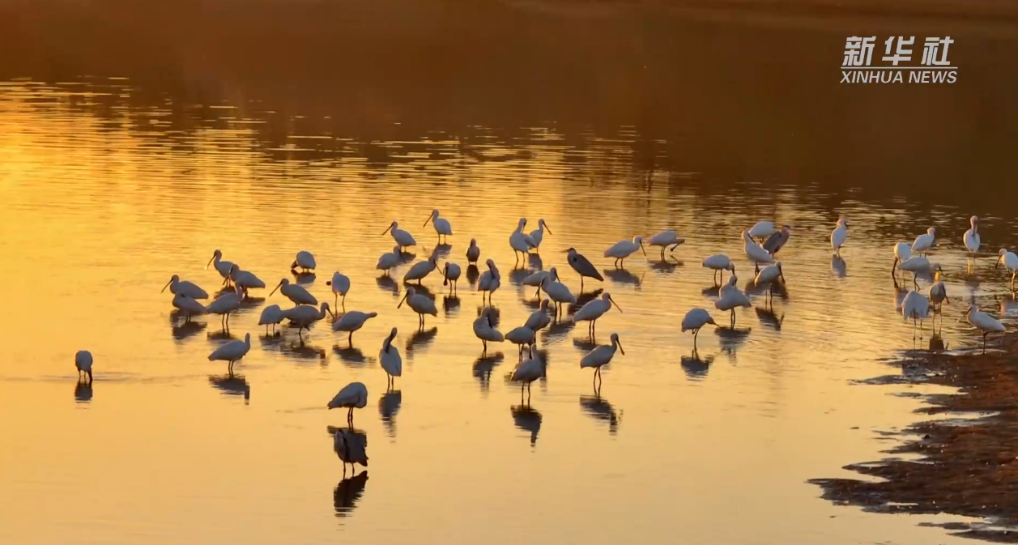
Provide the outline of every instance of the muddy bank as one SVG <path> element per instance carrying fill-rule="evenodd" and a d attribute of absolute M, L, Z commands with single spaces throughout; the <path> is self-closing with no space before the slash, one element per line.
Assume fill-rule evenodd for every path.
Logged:
<path fill-rule="evenodd" d="M 1018 527 L 1018 438 L 1018 338 L 1012 336 L 987 353 L 925 353 L 897 363 L 903 372 L 867 381 L 872 384 L 906 383 L 943 385 L 957 388 L 957 393 L 927 396 L 928 405 L 921 412 L 932 415 L 948 412 L 966 413 L 973 418 L 961 424 L 956 420 L 924 421 L 910 427 L 905 433 L 914 435 L 906 442 L 889 451 L 889 455 L 918 454 L 921 458 L 910 460 L 892 459 L 849 465 L 846 469 L 885 480 L 879 483 L 848 479 L 817 479 L 809 481 L 824 488 L 823 497 L 836 503 L 861 506 L 868 510 L 892 513 L 947 514 L 981 518 L 988 524 L 971 525 L 952 523 L 942 526 L 956 535 L 1000 542 L 1018 543 L 1018 533 L 1009 527 Z"/>

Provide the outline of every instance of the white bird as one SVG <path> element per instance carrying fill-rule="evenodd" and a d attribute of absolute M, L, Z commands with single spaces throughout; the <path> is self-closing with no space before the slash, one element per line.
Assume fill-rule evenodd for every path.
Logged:
<path fill-rule="evenodd" d="M 392 269 L 399 265 L 401 261 L 401 247 L 397 245 L 393 249 L 393 251 L 382 254 L 379 258 L 376 265 L 376 270 L 383 270 L 385 275 L 388 275 Z"/>
<path fill-rule="evenodd" d="M 920 274 L 926 274 L 936 270 L 941 270 L 941 266 L 936 263 L 931 263 L 926 257 L 920 256 L 913 256 L 902 262 L 899 266 L 902 271 L 912 272 L 913 274 L 914 285 L 918 288 L 917 275 Z"/>
<path fill-rule="evenodd" d="M 88 384 L 91 384 L 93 379 L 92 371 L 93 359 L 92 354 L 86 350 L 81 350 L 76 352 L 75 357 L 75 365 L 78 372 L 78 379 L 81 383 L 81 374 L 84 373 L 88 376 Z"/>
<path fill-rule="evenodd" d="M 894 247 L 895 262 L 892 266 L 892 276 L 895 276 L 895 270 L 898 266 L 899 263 L 903 263 L 912 257 L 911 252 L 911 245 L 905 242 L 899 242 Z"/>
<path fill-rule="evenodd" d="M 423 279 L 436 269 L 438 257 L 436 254 L 432 254 L 427 260 L 415 263 L 405 274 L 403 280 L 404 284 L 416 280 L 419 286 Z"/>
<path fill-rule="evenodd" d="M 522 280 L 522 285 L 528 286 L 537 287 L 537 291 L 535 294 L 535 298 L 539 297 L 541 292 L 541 285 L 543 284 L 545 277 L 549 275 L 551 271 L 550 270 L 534 271 Z"/>
<path fill-rule="evenodd" d="M 681 331 L 684 332 L 691 330 L 694 332 L 694 352 L 696 349 L 696 342 L 699 331 L 702 327 L 708 324 L 717 325 L 708 312 L 702 308 L 692 308 L 684 317 L 681 324 Z"/>
<path fill-rule="evenodd" d="M 717 278 L 719 271 L 723 282 L 723 270 L 730 270 L 734 275 L 735 271 L 735 265 L 727 255 L 723 254 L 715 254 L 704 259 L 702 263 L 702 267 L 712 269 L 714 272 L 714 282 L 716 286 L 719 283 Z"/>
<path fill-rule="evenodd" d="M 476 337 L 482 340 L 484 353 L 487 353 L 487 342 L 504 342 L 504 335 L 493 327 L 490 315 L 491 311 L 490 307 L 486 307 L 482 309 L 481 313 L 473 323 L 473 330 Z"/>
<path fill-rule="evenodd" d="M 229 342 L 219 347 L 208 356 L 208 361 L 229 361 L 229 372 L 232 376 L 233 370 L 233 364 L 244 357 L 250 349 L 250 333 L 246 333 L 244 341 L 234 340 Z"/>
<path fill-rule="evenodd" d="M 443 286 L 450 285 L 450 291 L 455 292 L 458 285 L 458 280 L 461 275 L 461 269 L 459 265 L 451 262 L 446 262 L 443 269 L 443 275 L 444 277 Z"/>
<path fill-rule="evenodd" d="M 509 241 L 510 245 L 514 251 L 514 254 L 518 264 L 519 260 L 519 254 L 521 253 L 525 255 L 534 247 L 534 241 L 522 231 L 528 221 L 524 218 L 520 218 L 517 227 L 510 236 Z"/>
<path fill-rule="evenodd" d="M 748 233 L 752 238 L 757 239 L 765 238 L 773 234 L 777 230 L 774 223 L 770 221 L 760 221 L 751 227 L 748 231 Z"/>
<path fill-rule="evenodd" d="M 168 287 L 172 294 L 178 294 L 187 296 L 193 299 L 208 299 L 207 292 L 192 282 L 180 280 L 178 275 L 174 274 L 166 285 L 160 292 L 164 292 Z"/>
<path fill-rule="evenodd" d="M 548 326 L 551 322 L 551 317 L 548 311 L 549 300 L 545 299 L 541 301 L 538 309 L 531 313 L 524 326 L 536 332 L 541 330 Z"/>
<path fill-rule="evenodd" d="M 346 276 L 337 271 L 333 275 L 331 281 L 327 281 L 326 285 L 331 287 L 333 293 L 335 298 L 334 305 L 339 309 L 339 297 L 342 296 L 343 300 L 342 306 L 345 310 L 345 298 L 351 287 L 350 279 Z"/>
<path fill-rule="evenodd" d="M 366 321 L 377 316 L 376 312 L 367 313 L 359 311 L 349 311 L 344 314 L 336 321 L 332 325 L 333 331 L 338 332 L 348 332 L 348 341 L 352 347 L 352 334 L 356 331 L 362 328 Z"/>
<path fill-rule="evenodd" d="M 532 382 L 541 378 L 544 373 L 544 364 L 540 357 L 534 355 L 531 347 L 529 359 L 518 364 L 510 377 L 510 381 L 521 382 L 521 401 L 524 387 L 526 388 L 529 402 L 530 386 Z"/>
<path fill-rule="evenodd" d="M 482 305 L 484 300 L 485 292 L 487 292 L 488 303 L 490 306 L 491 296 L 500 286 L 500 274 L 493 260 L 489 258 L 486 262 L 488 269 L 480 277 L 476 290 L 482 292 Z"/>
<path fill-rule="evenodd" d="M 584 277 L 594 278 L 603 282 L 604 278 L 601 274 L 586 257 L 576 251 L 575 248 L 570 248 L 564 251 L 567 253 L 567 260 L 572 269 L 580 275 L 581 281 L 581 294 L 583 290 L 583 281 Z"/>
<path fill-rule="evenodd" d="M 470 244 L 467 250 L 466 255 L 469 264 L 475 264 L 478 260 L 480 256 L 480 249 L 476 243 L 476 239 L 471 239 Z"/>
<path fill-rule="evenodd" d="M 354 472 L 356 472 L 355 464 L 360 464 L 366 468 L 368 464 L 368 457 L 366 453 L 367 439 L 365 434 L 346 429 L 338 429 L 333 432 L 334 446 L 334 450 L 343 463 L 344 473 L 344 478 L 346 474 L 346 464 L 350 464 Z"/>
<path fill-rule="evenodd" d="M 661 247 L 661 259 L 664 260 L 664 254 L 666 247 L 671 246 L 669 251 L 673 252 L 677 247 L 685 242 L 684 238 L 679 236 L 675 230 L 664 230 L 652 236 L 648 241 L 648 245 Z"/>
<path fill-rule="evenodd" d="M 192 316 L 201 315 L 208 313 L 208 311 L 206 307 L 196 300 L 187 295 L 178 293 L 174 295 L 172 302 L 172 306 L 182 311 L 185 315 L 185 322 L 190 322 Z"/>
<path fill-rule="evenodd" d="M 915 329 L 917 322 L 920 324 L 928 317 L 930 309 L 930 300 L 924 295 L 912 289 L 905 297 L 902 302 L 902 308 L 903 322 L 912 319 L 914 327 L 913 338 L 915 337 Z"/>
<path fill-rule="evenodd" d="M 235 264 L 234 264 L 231 269 L 229 277 L 233 281 L 234 285 L 242 289 L 246 295 L 247 289 L 258 288 L 265 288 L 266 286 L 264 282 L 251 272 L 242 270 Z"/>
<path fill-rule="evenodd" d="M 970 228 L 964 234 L 963 238 L 964 244 L 969 253 L 976 254 L 980 248 L 981 242 L 980 236 L 978 232 L 979 218 L 976 216 L 970 216 Z"/>
<path fill-rule="evenodd" d="M 735 309 L 739 307 L 748 307 L 752 306 L 750 299 L 745 293 L 736 286 L 738 280 L 737 276 L 733 274 L 730 278 L 729 283 L 722 287 L 719 292 L 719 299 L 715 302 L 715 306 L 718 310 L 725 311 L 730 311 L 730 326 L 734 329 L 736 320 Z"/>
<path fill-rule="evenodd" d="M 628 257 L 637 250 L 641 250 L 646 258 L 646 252 L 642 242 L 643 236 L 636 236 L 631 240 L 624 240 L 616 243 L 607 249 L 604 253 L 604 257 L 608 257 L 615 258 L 615 267 L 624 267 L 624 259 Z"/>
<path fill-rule="evenodd" d="M 298 266 L 302 269 L 302 272 L 307 272 L 316 268 L 316 261 L 313 254 L 305 250 L 297 252 L 295 259 L 291 265 L 291 270 L 295 272 Z"/>
<path fill-rule="evenodd" d="M 444 242 L 442 237 L 446 237 L 445 241 L 447 241 L 447 236 L 453 234 L 452 227 L 448 220 L 439 216 L 439 210 L 435 209 L 424 223 L 422 227 L 427 226 L 428 222 L 432 222 L 435 230 L 439 237 L 439 243 Z"/>
<path fill-rule="evenodd" d="M 769 264 L 774 262 L 773 257 L 759 244 L 753 239 L 748 231 L 743 231 L 742 235 L 744 242 L 744 250 L 749 260 L 754 263 L 756 272 L 759 272 L 759 263 Z"/>
<path fill-rule="evenodd" d="M 268 333 L 268 326 L 272 324 L 273 333 L 277 324 L 281 323 L 284 318 L 283 310 L 278 305 L 270 305 L 264 308 L 259 319 L 258 325 L 266 325 L 266 336 Z"/>
<path fill-rule="evenodd" d="M 554 267 L 549 270 L 549 274 L 544 279 L 541 288 L 556 305 L 556 316 L 560 315 L 562 303 L 575 304 L 577 300 L 576 296 L 572 294 L 567 286 L 557 280 L 557 271 Z"/>
<path fill-rule="evenodd" d="M 549 234 L 553 234 L 544 219 L 538 219 L 538 229 L 531 231 L 529 237 L 533 244 L 534 249 L 538 249 L 543 239 L 544 233 L 546 229 Z"/>
<path fill-rule="evenodd" d="M 303 287 L 299 285 L 290 283 L 289 279 L 283 278 L 277 286 L 272 291 L 269 295 L 274 294 L 277 290 L 297 305 L 318 305 L 318 300 Z"/>
<path fill-rule="evenodd" d="M 405 301 L 412 310 L 419 315 L 419 327 L 423 330 L 425 323 L 425 315 L 437 316 L 437 309 L 433 300 L 425 295 L 416 293 L 415 289 L 411 287 L 407 289 L 406 293 L 396 308 L 400 308 Z"/>
<path fill-rule="evenodd" d="M 514 344 L 518 345 L 520 359 L 522 359 L 523 345 L 533 346 L 536 341 L 536 335 L 535 331 L 525 326 L 521 326 L 511 330 L 504 335 L 504 339 Z"/>
<path fill-rule="evenodd" d="M 353 412 L 354 408 L 363 408 L 367 405 L 368 392 L 366 386 L 360 382 L 352 382 L 341 389 L 331 401 L 327 405 L 328 410 L 339 408 L 348 408 L 348 423 L 351 428 L 353 427 Z"/>
<path fill-rule="evenodd" d="M 224 286 L 229 280 L 229 274 L 234 264 L 231 262 L 222 260 L 222 252 L 218 249 L 216 249 L 212 257 L 205 267 L 206 270 L 210 264 L 214 264 L 214 267 L 224 279 Z"/>
<path fill-rule="evenodd" d="M 919 235 L 912 244 L 911 251 L 914 254 L 921 254 L 925 256 L 925 253 L 935 245 L 935 234 L 936 230 L 935 227 L 930 227 L 925 234 Z"/>
<path fill-rule="evenodd" d="M 995 265 L 996 269 L 1002 262 L 1007 270 L 1007 271 L 1011 273 L 1010 287 L 1011 291 L 1015 291 L 1015 278 L 1018 273 L 1018 255 L 1003 248 L 999 250 L 998 259 Z"/>
<path fill-rule="evenodd" d="M 941 328 L 943 324 L 942 307 L 944 302 L 950 303 L 947 292 L 945 283 L 941 279 L 941 275 L 940 271 L 936 271 L 934 281 L 936 282 L 929 288 L 929 297 L 930 301 L 935 307 L 935 312 L 941 314 Z"/>
<path fill-rule="evenodd" d="M 1002 322 L 979 310 L 977 305 L 970 305 L 967 317 L 970 324 L 974 326 L 982 332 L 983 340 L 983 351 L 985 354 L 986 344 L 986 338 L 989 333 L 1005 331 L 1005 327 Z"/>
<path fill-rule="evenodd" d="M 831 235 L 831 241 L 832 249 L 840 256 L 840 249 L 847 239 L 848 229 L 848 223 L 846 218 L 842 217 L 837 221 L 837 224 Z"/>
<path fill-rule="evenodd" d="M 229 320 L 230 314 L 239 308 L 243 298 L 243 296 L 239 288 L 235 288 L 235 290 L 224 294 L 215 299 L 211 304 L 206 307 L 206 312 L 221 315 L 223 329 L 228 331 Z"/>
<path fill-rule="evenodd" d="M 574 315 L 573 322 L 585 321 L 589 321 L 588 333 L 593 340 L 596 329 L 596 320 L 606 313 L 614 304 L 620 313 L 624 311 L 616 304 L 609 293 L 606 292 L 601 295 L 600 299 L 594 299 L 588 302 L 578 311 Z"/>
<path fill-rule="evenodd" d="M 328 303 L 324 302 L 320 305 L 320 309 L 310 305 L 299 305 L 283 311 L 283 317 L 289 320 L 292 325 L 298 326 L 298 333 L 302 343 L 303 341 L 302 330 L 306 329 L 310 331 L 310 326 L 316 322 L 324 319 L 327 314 L 333 316 Z"/>
<path fill-rule="evenodd" d="M 381 234 L 383 235 L 390 232 L 392 237 L 401 249 L 406 247 L 415 246 L 416 242 L 413 236 L 407 231 L 399 228 L 397 222 L 393 221 L 387 229 Z"/>
<path fill-rule="evenodd" d="M 584 356 L 580 361 L 580 369 L 591 367 L 595 368 L 594 379 L 595 391 L 599 385 L 601 367 L 612 360 L 617 350 L 625 355 L 617 332 L 610 335 L 611 345 L 601 345 L 596 347 Z"/>
<path fill-rule="evenodd" d="M 782 267 L 780 262 L 775 262 L 774 264 L 760 270 L 754 280 L 754 285 L 756 286 L 771 285 L 780 278 L 783 284 L 785 279 L 784 279 Z"/>
<path fill-rule="evenodd" d="M 402 360 L 398 348 L 391 344 L 397 334 L 397 328 L 393 327 L 389 335 L 383 343 L 382 347 L 379 354 L 379 359 L 381 366 L 387 374 L 388 380 L 387 385 L 387 389 L 391 389 L 394 384 L 395 377 L 400 377 L 402 372 Z"/>

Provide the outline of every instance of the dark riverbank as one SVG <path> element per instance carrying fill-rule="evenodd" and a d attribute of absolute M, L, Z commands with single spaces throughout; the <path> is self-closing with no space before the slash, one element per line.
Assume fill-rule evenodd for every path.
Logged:
<path fill-rule="evenodd" d="M 956 393 L 926 396 L 927 405 L 921 414 L 968 413 L 974 418 L 961 423 L 956 419 L 919 422 L 903 432 L 913 437 L 887 452 L 891 455 L 920 455 L 918 459 L 889 459 L 846 466 L 849 470 L 884 480 L 873 482 L 851 479 L 817 479 L 810 481 L 824 488 L 823 497 L 836 503 L 861 506 L 868 510 L 892 513 L 959 515 L 984 519 L 988 524 L 947 523 L 942 526 L 956 535 L 998 542 L 1018 543 L 1018 532 L 1007 529 L 1018 525 L 1018 424 L 1018 365 L 1018 338 L 1010 337 L 991 352 L 933 353 L 899 362 L 903 373 L 873 379 L 870 384 L 933 384 L 958 388 Z"/>

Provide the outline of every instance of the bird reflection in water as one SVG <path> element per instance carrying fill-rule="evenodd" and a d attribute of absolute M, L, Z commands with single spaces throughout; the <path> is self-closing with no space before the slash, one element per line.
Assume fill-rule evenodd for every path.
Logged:
<path fill-rule="evenodd" d="M 188 320 L 188 315 L 178 310 L 174 310 L 170 314 L 171 334 L 175 340 L 180 341 L 199 333 L 207 327 L 206 323 Z"/>
<path fill-rule="evenodd" d="M 834 274 L 839 278 L 845 278 L 847 275 L 847 265 L 844 259 L 840 256 L 836 254 L 833 254 L 831 260 L 831 269 Z"/>
<path fill-rule="evenodd" d="M 999 316 L 1015 316 L 1018 312 L 1018 299 L 1014 293 L 1002 296 L 995 296 L 996 301 L 999 303 L 1000 309 Z"/>
<path fill-rule="evenodd" d="M 701 291 L 702 295 L 709 299 L 715 300 L 719 298 L 720 294 L 720 290 L 721 286 L 715 285 L 714 285 L 703 288 Z"/>
<path fill-rule="evenodd" d="M 522 430 L 530 433 L 530 442 L 532 447 L 536 445 L 538 434 L 540 430 L 542 419 L 542 414 L 528 405 L 523 405 L 511 406 L 511 412 L 515 425 Z"/>
<path fill-rule="evenodd" d="M 543 270 L 543 261 L 540 255 L 532 252 L 528 254 L 528 264 L 531 269 L 536 270 Z"/>
<path fill-rule="evenodd" d="M 402 250 L 399 256 L 399 260 L 400 265 L 411 263 L 416 258 L 416 254 L 407 252 Z"/>
<path fill-rule="evenodd" d="M 448 257 L 452 249 L 452 245 L 447 243 L 441 243 L 436 246 L 432 251 L 432 255 L 443 259 Z"/>
<path fill-rule="evenodd" d="M 577 325 L 573 320 L 567 320 L 565 321 L 553 321 L 546 329 L 541 338 L 546 342 L 554 341 L 563 338 L 568 335 L 571 330 Z"/>
<path fill-rule="evenodd" d="M 75 401 L 81 403 L 86 403 L 90 402 L 93 396 L 93 387 L 91 383 L 79 381 L 76 385 L 74 392 Z"/>
<path fill-rule="evenodd" d="M 721 351 L 725 353 L 734 361 L 736 351 L 744 345 L 750 334 L 751 328 L 738 329 L 740 328 L 717 326 L 714 333 L 719 337 L 719 344 Z"/>
<path fill-rule="evenodd" d="M 457 296 L 453 295 L 451 296 L 445 296 L 443 299 L 443 310 L 446 316 L 446 317 L 450 317 L 458 313 L 461 304 L 460 300 Z"/>
<path fill-rule="evenodd" d="M 304 285 L 308 285 L 313 284 L 316 279 L 316 274 L 312 272 L 301 272 L 299 273 L 293 270 L 290 271 L 293 275 L 297 284 Z"/>
<path fill-rule="evenodd" d="M 250 387 L 243 375 L 231 374 L 218 376 L 212 375 L 208 376 L 209 383 L 223 394 L 229 396 L 242 396 L 247 404 L 250 399 Z"/>
<path fill-rule="evenodd" d="M 943 339 L 940 335 L 939 332 L 935 332 L 932 336 L 929 341 L 929 351 L 941 351 L 946 350 L 946 345 Z"/>
<path fill-rule="evenodd" d="M 600 396 L 600 390 L 596 389 L 593 395 L 581 395 L 579 399 L 581 408 L 585 414 L 599 421 L 608 423 L 609 429 L 609 434 L 614 435 L 617 433 L 619 424 L 621 420 L 622 411 L 617 411 L 607 400 Z"/>
<path fill-rule="evenodd" d="M 779 317 L 772 308 L 754 307 L 757 316 L 760 323 L 776 331 L 780 331 L 782 326 L 783 320 L 785 316 L 783 312 Z"/>
<path fill-rule="evenodd" d="M 333 439 L 333 448 L 338 457 L 343 463 L 344 479 L 346 475 L 346 465 L 349 463 L 354 474 L 356 474 L 356 464 L 359 464 L 366 468 L 368 464 L 368 457 L 366 452 L 367 444 L 367 437 L 365 432 L 349 427 L 338 427 L 328 426 L 327 429 Z"/>
<path fill-rule="evenodd" d="M 386 275 L 383 275 L 376 278 L 376 282 L 380 290 L 391 293 L 394 297 L 398 297 L 400 292 L 398 283 L 392 278 Z"/>
<path fill-rule="evenodd" d="M 414 333 L 407 341 L 405 347 L 408 358 L 412 359 L 415 352 L 424 350 L 429 347 L 436 337 L 438 332 L 438 328 L 434 326 L 425 331 L 419 330 Z"/>
<path fill-rule="evenodd" d="M 302 341 L 296 342 L 291 341 L 288 343 L 281 343 L 281 352 L 286 355 L 296 359 L 302 359 L 307 360 L 316 359 L 320 360 L 324 366 L 327 354 L 324 348 L 307 345 Z"/>
<path fill-rule="evenodd" d="M 522 283 L 524 279 L 532 274 L 532 270 L 521 265 L 518 267 L 511 270 L 508 275 L 508 279 L 512 285 L 516 286 L 519 293 L 523 293 L 524 287 Z"/>
<path fill-rule="evenodd" d="M 592 339 L 585 339 L 573 338 L 572 341 L 573 346 L 585 354 L 593 350 L 598 346 L 596 342 Z"/>
<path fill-rule="evenodd" d="M 365 471 L 361 473 L 348 478 L 341 480 L 334 490 L 333 501 L 337 517 L 345 517 L 349 516 L 362 496 L 368 479 L 368 473 Z"/>
<path fill-rule="evenodd" d="M 402 394 L 400 390 L 389 390 L 379 398 L 379 411 L 383 424 L 386 428 L 390 437 L 395 437 L 396 427 L 396 422 L 395 418 L 401 406 L 402 398 Z"/>
<path fill-rule="evenodd" d="M 638 276 L 625 269 L 602 269 L 603 275 L 611 281 L 617 284 L 622 284 L 638 286 L 642 285 L 643 275 Z"/>
<path fill-rule="evenodd" d="M 702 358 L 695 349 L 690 356 L 683 356 L 681 359 L 681 364 L 688 378 L 692 380 L 704 380 L 715 357 L 713 355 Z"/>
<path fill-rule="evenodd" d="M 490 387 L 490 380 L 494 367 L 500 364 L 504 359 L 504 353 L 498 352 L 493 355 L 478 358 L 474 363 L 472 367 L 474 377 L 479 381 L 482 391 L 486 393 Z"/>
<path fill-rule="evenodd" d="M 683 262 L 678 260 L 670 256 L 663 261 L 655 261 L 650 263 L 650 268 L 660 274 L 668 275 L 675 272 L 676 268 L 684 266 Z"/>
<path fill-rule="evenodd" d="M 207 339 L 217 341 L 227 341 L 238 340 L 238 337 L 234 336 L 227 330 L 221 330 L 211 333 L 207 333 Z"/>
<path fill-rule="evenodd" d="M 899 283 L 897 279 L 898 278 L 894 278 L 895 300 L 895 311 L 900 314 L 902 309 L 902 306 L 904 299 L 908 293 L 907 285 L 904 283 Z"/>
<path fill-rule="evenodd" d="M 466 274 L 466 278 L 469 284 L 473 287 L 475 287 L 479 278 L 480 274 L 478 267 L 474 264 L 472 264 L 467 267 Z"/>
<path fill-rule="evenodd" d="M 353 347 L 341 347 L 337 344 L 333 346 L 333 353 L 337 355 L 343 364 L 353 367 L 362 367 L 368 364 L 369 360 L 360 349 Z"/>
<path fill-rule="evenodd" d="M 577 301 L 569 305 L 568 310 L 569 313 L 573 314 L 587 303 L 599 297 L 603 291 L 603 288 L 599 288 L 591 292 L 578 294 L 576 297 Z"/>

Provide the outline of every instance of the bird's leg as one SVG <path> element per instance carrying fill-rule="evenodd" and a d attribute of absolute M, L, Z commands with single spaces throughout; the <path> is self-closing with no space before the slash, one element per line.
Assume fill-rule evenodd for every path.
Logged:
<path fill-rule="evenodd" d="M 345 293 L 342 298 L 342 308 L 345 314 Z"/>
<path fill-rule="evenodd" d="M 482 358 L 485 354 L 486 355 L 487 348 L 487 344 L 485 339 L 482 339 L 483 347 L 482 354 Z"/>
<path fill-rule="evenodd" d="M 661 248 L 660 257 L 661 261 L 664 261 L 665 257 L 664 259 L 665 246 L 662 246 Z M 674 246 L 672 250 L 673 252 L 674 248 Z"/>
<path fill-rule="evenodd" d="M 733 330 L 735 326 L 736 317 L 735 316 L 735 311 L 734 307 L 731 311 L 730 321 L 730 325 Z"/>
<path fill-rule="evenodd" d="M 583 292 L 584 286 L 583 281 L 583 277 L 581 274 L 581 295 Z"/>
<path fill-rule="evenodd" d="M 535 294 L 535 298 L 538 299 L 540 298 L 540 295 L 541 289 L 539 286 Z"/>
<path fill-rule="evenodd" d="M 354 332 L 350 331 L 348 335 L 348 344 L 351 349 L 352 347 L 352 333 Z"/>
<path fill-rule="evenodd" d="M 694 353 L 696 350 L 696 346 L 698 334 L 700 329 L 698 327 L 694 332 Z"/>
<path fill-rule="evenodd" d="M 983 354 L 985 354 L 986 348 L 986 341 L 988 332 L 984 332 L 983 335 Z"/>
<path fill-rule="evenodd" d="M 348 424 L 351 429 L 353 429 L 353 408 L 352 405 L 349 409 L 348 414 Z"/>

